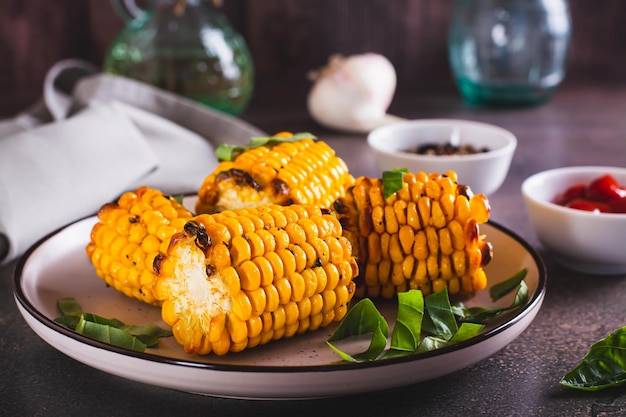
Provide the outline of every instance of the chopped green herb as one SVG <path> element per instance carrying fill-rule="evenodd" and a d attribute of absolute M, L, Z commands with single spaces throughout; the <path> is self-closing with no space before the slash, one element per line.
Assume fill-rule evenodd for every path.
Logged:
<path fill-rule="evenodd" d="M 79 305 L 74 298 L 68 297 L 57 300 L 57 306 L 62 315 L 54 320 L 54 321 L 71 329 L 78 333 L 97 340 L 117 346 L 142 352 L 148 347 L 153 347 L 157 345 L 160 338 L 172 336 L 172 332 L 161 328 L 153 324 L 138 326 L 126 324 L 117 319 L 112 319 L 106 318 L 90 313 L 84 313 Z"/>
<path fill-rule="evenodd" d="M 423 329 L 428 333 L 436 335 L 448 340 L 454 335 L 458 328 L 456 320 L 451 308 L 447 288 L 442 289 L 444 290 L 428 295 L 425 299 L 425 303 L 427 311 L 424 318 Z"/>
<path fill-rule="evenodd" d="M 402 189 L 403 185 L 403 180 L 404 174 L 408 172 L 408 168 L 394 168 L 388 171 L 384 171 L 382 174 L 383 192 L 385 199 L 401 189 Z"/>
<path fill-rule="evenodd" d="M 74 298 L 70 297 L 66 297 L 57 300 L 57 307 L 60 312 L 65 316 L 79 316 L 83 313 L 81 308 Z"/>
<path fill-rule="evenodd" d="M 463 322 L 483 323 L 486 321 L 493 319 L 504 312 L 514 309 L 525 304 L 528 299 L 528 288 L 524 281 L 520 282 L 513 302 L 510 306 L 502 308 L 494 307 L 466 307 L 460 302 L 456 304 L 454 310 L 459 313 Z"/>
<path fill-rule="evenodd" d="M 250 141 L 247 145 L 242 147 L 233 145 L 223 144 L 218 146 L 215 151 L 218 161 L 231 161 L 237 154 L 245 149 L 250 149 L 266 145 L 271 143 L 284 142 L 291 142 L 306 139 L 317 139 L 316 135 L 306 132 L 300 132 L 288 137 L 279 136 L 259 137 L 252 137 Z"/>
<path fill-rule="evenodd" d="M 354 305 L 347 314 L 331 337 L 327 340 L 327 344 L 341 357 L 345 360 L 352 362 L 359 362 L 375 360 L 386 347 L 388 332 L 388 325 L 384 318 L 376 308 L 370 299 L 364 298 Z M 368 333 L 372 334 L 370 345 L 366 351 L 357 355 L 352 356 L 336 348 L 331 342 Z"/>
<path fill-rule="evenodd" d="M 523 280 L 527 274 L 527 270 L 528 269 L 524 268 L 519 271 L 510 278 L 506 280 L 496 284 L 490 288 L 490 294 L 492 301 L 496 301 L 503 297 L 517 288 Z"/>

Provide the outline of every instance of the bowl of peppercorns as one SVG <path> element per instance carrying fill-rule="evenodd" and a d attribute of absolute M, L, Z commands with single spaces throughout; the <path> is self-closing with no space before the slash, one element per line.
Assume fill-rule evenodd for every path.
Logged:
<path fill-rule="evenodd" d="M 602 166 L 575 166 L 551 169 L 534 174 L 524 181 L 521 188 L 530 221 L 541 244 L 554 256 L 555 260 L 568 269 L 595 275 L 619 275 L 626 274 L 626 168 Z"/>
<path fill-rule="evenodd" d="M 507 176 L 517 144 L 516 136 L 511 132 L 501 127 L 486 123 L 459 119 L 419 119 L 395 123 L 377 128 L 370 132 L 367 141 L 375 155 L 378 168 L 382 171 L 405 168 L 411 172 L 423 171 L 429 173 L 434 172 L 444 174 L 448 171 L 456 171 L 458 182 L 470 187 L 473 193 L 481 193 L 488 196 L 497 191 Z"/>

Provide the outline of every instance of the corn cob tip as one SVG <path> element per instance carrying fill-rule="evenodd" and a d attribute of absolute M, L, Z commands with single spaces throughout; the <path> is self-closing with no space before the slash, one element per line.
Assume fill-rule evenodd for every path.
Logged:
<path fill-rule="evenodd" d="M 91 230 L 90 240 L 85 249 L 87 255 L 95 269 L 98 276 L 110 286 L 130 297 L 140 300 L 149 304 L 160 305 L 159 301 L 154 298 L 152 290 L 156 277 L 153 271 L 154 259 L 166 250 L 171 236 L 182 229 L 186 219 L 191 218 L 191 213 L 172 197 L 164 194 L 159 190 L 145 186 L 122 194 L 117 201 L 104 204 L 98 212 L 98 220 Z"/>

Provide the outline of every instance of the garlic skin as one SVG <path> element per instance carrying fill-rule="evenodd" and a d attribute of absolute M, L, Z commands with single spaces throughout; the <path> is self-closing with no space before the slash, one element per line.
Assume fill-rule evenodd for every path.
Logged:
<path fill-rule="evenodd" d="M 386 113 L 395 93 L 396 85 L 396 74 L 395 69 L 389 60 L 380 54 L 372 53 L 366 53 L 344 57 L 337 55 L 330 56 L 327 66 L 318 71 L 310 73 L 310 77 L 314 82 L 307 99 L 307 105 L 310 116 L 319 124 L 331 129 L 357 133 L 366 133 L 379 126 L 404 120 Z"/>

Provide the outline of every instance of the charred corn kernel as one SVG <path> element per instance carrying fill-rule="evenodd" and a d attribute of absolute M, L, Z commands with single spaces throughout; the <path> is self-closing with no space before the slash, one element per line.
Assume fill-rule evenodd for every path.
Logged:
<path fill-rule="evenodd" d="M 141 187 L 133 191 L 122 194 L 117 201 L 103 205 L 98 212 L 98 222 L 93 226 L 86 252 L 99 277 L 112 287 L 132 298 L 136 298 L 147 303 L 157 305 L 161 304 L 153 295 L 152 289 L 156 278 L 153 268 L 154 259 L 167 250 L 171 236 L 183 230 L 184 223 L 192 217 L 191 213 L 172 197 L 165 195 L 157 189 L 146 187 Z"/>
<path fill-rule="evenodd" d="M 379 296 L 391 298 L 399 291 L 410 289 L 421 289 L 425 294 L 447 288 L 450 294 L 464 296 L 485 288 L 487 278 L 483 268 L 491 260 L 491 245 L 480 235 L 478 225 L 489 221 L 490 207 L 487 199 L 483 194 L 473 195 L 469 187 L 457 184 L 457 174 L 450 170 L 444 174 L 419 172 L 404 174 L 402 188 L 385 199 L 382 180 L 363 177 L 357 178 L 344 197 L 333 204 L 338 219 L 353 248 L 353 253 L 358 261 L 362 285 L 357 290 L 357 295 L 373 297 Z"/>
<path fill-rule="evenodd" d="M 323 214 L 320 208 L 272 205 L 257 207 L 253 211 L 246 209 L 228 210 L 215 214 L 201 214 L 189 219 L 180 232 L 171 237 L 168 249 L 154 262 L 157 279 L 153 289 L 154 296 L 165 306 L 162 310 L 163 320 L 173 328 L 176 340 L 188 353 L 221 355 L 242 350 L 325 326 L 344 317 L 356 286 L 352 279 L 358 275 L 358 266 L 351 252 L 351 245 L 342 234 L 342 228 L 334 217 Z M 244 221 L 240 219 L 253 216 L 264 221 Z M 299 226 L 302 232 L 293 232 L 298 229 L 289 225 Z M 312 222 L 299 222 L 305 218 Z"/>
<path fill-rule="evenodd" d="M 334 201 L 345 194 L 345 189 L 353 183 L 354 179 L 350 174 L 345 163 L 327 143 L 310 137 L 288 142 L 269 141 L 266 145 L 246 148 L 234 156 L 233 161 L 222 161 L 204 180 L 198 191 L 198 199 L 195 209 L 196 213 L 216 213 L 224 210 L 273 204 L 283 205 L 300 204 L 315 205 L 329 208 Z M 278 222 L 287 224 L 282 213 Z M 284 133 L 285 137 L 292 137 L 292 133 Z"/>

